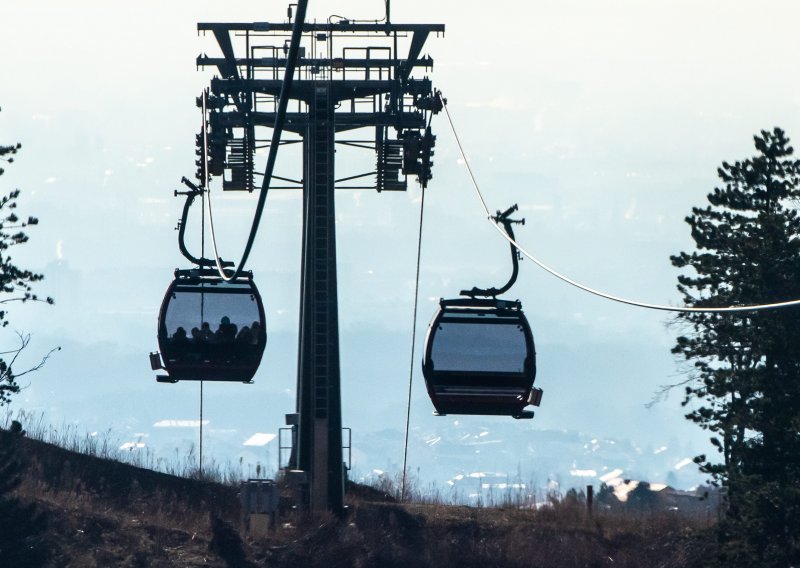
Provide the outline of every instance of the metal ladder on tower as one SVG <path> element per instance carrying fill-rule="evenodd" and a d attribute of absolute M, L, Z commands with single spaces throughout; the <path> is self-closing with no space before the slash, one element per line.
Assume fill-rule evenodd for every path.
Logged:
<path fill-rule="evenodd" d="M 314 177 L 314 215 L 316 227 L 314 239 L 315 257 L 313 270 L 314 278 L 315 309 L 314 318 L 314 340 L 317 346 L 313 368 L 315 390 L 314 397 L 314 418 L 327 418 L 329 410 L 330 332 L 330 304 L 331 300 L 329 287 L 331 255 L 330 246 L 331 225 L 336 220 L 330 217 L 331 205 L 329 201 L 334 198 L 333 188 L 328 186 L 331 178 L 332 157 L 330 153 L 332 149 L 329 141 L 333 125 L 329 86 L 325 84 L 314 87 L 314 101 L 312 107 L 312 120 L 317 129 L 314 141 L 313 155 L 315 160 Z"/>

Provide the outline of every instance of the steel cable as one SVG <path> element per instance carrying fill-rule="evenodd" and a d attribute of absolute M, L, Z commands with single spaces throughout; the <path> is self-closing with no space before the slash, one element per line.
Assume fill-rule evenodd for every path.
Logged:
<path fill-rule="evenodd" d="M 726 313 L 770 310 L 796 306 L 800 305 L 800 300 L 791 300 L 772 303 L 739 306 L 709 307 L 670 306 L 637 301 L 603 292 L 580 283 L 556 271 L 531 254 L 514 239 L 507 234 L 500 225 L 494 221 L 468 160 L 448 108 L 446 99 L 442 98 L 443 107 L 462 159 L 466 166 L 470 178 L 487 219 L 498 232 L 524 255 L 545 271 L 566 283 L 581 290 L 605 299 L 620 303 L 648 309 L 675 312 L 685 312 Z"/>
<path fill-rule="evenodd" d="M 412 394 L 413 373 L 415 353 L 417 321 L 419 284 L 420 276 L 421 252 L 425 197 L 425 188 L 422 186 L 419 223 L 418 242 L 418 247 L 416 265 L 416 272 L 414 302 L 410 365 L 405 433 L 403 467 L 401 489 L 401 501 L 405 500 L 406 494 L 407 460 L 410 423 L 411 401 Z"/>
<path fill-rule="evenodd" d="M 288 101 L 293 81 L 300 41 L 302 34 L 308 0 L 299 0 L 296 7 L 295 20 L 292 30 L 292 35 L 287 57 L 286 69 L 281 87 L 266 168 L 249 236 L 241 260 L 231 276 L 226 273 L 219 255 L 216 239 L 211 209 L 210 194 L 207 186 L 204 188 L 208 206 L 208 215 L 211 237 L 217 270 L 222 279 L 229 282 L 235 279 L 242 271 L 249 257 L 260 223 L 279 148 Z M 205 107 L 203 111 L 205 116 Z"/>

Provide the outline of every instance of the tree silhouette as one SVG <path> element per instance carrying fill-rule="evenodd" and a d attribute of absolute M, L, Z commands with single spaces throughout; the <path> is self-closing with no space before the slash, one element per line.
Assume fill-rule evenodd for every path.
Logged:
<path fill-rule="evenodd" d="M 23 434 L 5 431 L 0 431 L 0 565 L 33 567 L 45 564 L 48 557 L 48 548 L 43 537 L 46 529 L 46 519 L 34 504 L 22 502 L 13 492 L 22 483 L 27 465 L 24 455 L 19 446 Z"/>
<path fill-rule="evenodd" d="M 630 511 L 641 512 L 648 512 L 652 513 L 658 506 L 658 494 L 652 490 L 648 482 L 640 481 L 636 487 L 627 494 L 626 508 Z"/>
<path fill-rule="evenodd" d="M 17 302 L 40 301 L 52 304 L 53 300 L 48 297 L 42 300 L 33 292 L 32 284 L 43 279 L 43 275 L 18 267 L 10 254 L 12 247 L 26 243 L 29 239 L 23 228 L 38 224 L 38 219 L 30 216 L 25 220 L 21 219 L 16 212 L 20 190 L 16 189 L 0 197 L 0 327 L 5 328 L 9 323 L 6 305 Z M 49 357 L 50 353 L 43 358 L 37 365 L 15 374 L 13 367 L 21 353 L 29 345 L 30 335 L 16 333 L 16 346 L 0 350 L 0 406 L 8 404 L 10 396 L 19 392 L 18 377 L 39 369 Z M 21 149 L 20 143 L 7 146 L 0 145 L 0 162 L 13 163 L 15 154 Z M 0 168 L 0 175 L 4 174 L 4 169 Z"/>
<path fill-rule="evenodd" d="M 0 431 L 0 566 L 39 566 L 45 562 L 47 555 L 42 536 L 44 529 L 44 517 L 38 514 L 34 505 L 24 503 L 13 493 L 22 482 L 26 463 L 19 446 L 24 433 L 19 423 L 15 421 L 10 432 Z M 16 189 L 0 198 L 0 328 L 6 328 L 9 323 L 6 305 L 15 302 L 42 301 L 53 304 L 51 297 L 41 300 L 33 293 L 32 284 L 41 280 L 44 276 L 16 266 L 10 254 L 12 247 L 26 243 L 29 236 L 22 230 L 39 222 L 34 216 L 22 221 L 16 212 L 20 190 Z M 53 350 L 36 365 L 18 373 L 14 372 L 13 367 L 30 340 L 30 335 L 17 332 L 15 345 L 0 352 L 0 406 L 8 405 L 11 396 L 19 391 L 17 378 L 42 367 Z M 0 162 L 11 163 L 22 145 L 17 143 L 10 146 L 0 146 Z M 0 167 L 0 176 L 5 171 Z"/>
<path fill-rule="evenodd" d="M 696 463 L 727 491 L 727 511 L 720 528 L 724 565 L 789 566 L 800 562 L 800 453 L 800 308 L 740 313 L 684 313 L 677 317 L 685 324 L 685 333 L 679 337 L 673 351 L 694 366 L 686 383 L 684 404 L 689 408 L 687 418 L 712 433 L 711 443 L 719 450 L 718 457 L 697 456 Z M 724 185 L 707 195 L 709 206 L 694 209 L 687 219 L 697 250 L 670 257 L 675 267 L 692 269 L 694 273 L 680 275 L 678 287 L 688 305 L 700 307 L 770 303 L 800 298 L 800 219 L 795 208 L 800 197 L 800 165 L 784 132 L 777 128 L 754 137 L 757 156 L 730 164 L 724 161 L 717 174 Z"/>

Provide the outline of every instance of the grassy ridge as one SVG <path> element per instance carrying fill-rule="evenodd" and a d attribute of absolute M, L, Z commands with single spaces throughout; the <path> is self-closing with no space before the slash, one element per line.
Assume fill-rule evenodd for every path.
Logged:
<path fill-rule="evenodd" d="M 306 518 L 287 511 L 267 538 L 251 539 L 243 530 L 236 488 L 230 485 L 172 475 L 83 453 L 0 431 L 0 445 L 16 444 L 27 469 L 15 494 L 23 504 L 34 503 L 48 529 L 34 540 L 47 566 L 250 566 L 470 567 L 670 566 L 704 566 L 716 554 L 708 520 L 662 512 L 635 514 L 620 512 L 589 515 L 583 507 L 571 500 L 552 500 L 551 506 L 538 509 L 451 506 L 443 503 L 397 503 L 380 491 L 353 485 L 347 495 L 348 511 L 346 518 Z"/>

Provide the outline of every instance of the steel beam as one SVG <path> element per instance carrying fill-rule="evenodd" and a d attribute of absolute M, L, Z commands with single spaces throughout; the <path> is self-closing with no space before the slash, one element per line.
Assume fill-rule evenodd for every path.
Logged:
<path fill-rule="evenodd" d="M 379 113 L 344 112 L 336 114 L 335 131 L 339 132 L 366 127 L 377 127 L 389 124 L 399 128 L 423 128 L 427 125 L 421 112 L 408 112 L 397 115 L 392 115 L 388 113 Z M 286 113 L 284 130 L 302 134 L 306 131 L 309 123 L 308 113 L 303 112 Z M 221 113 L 220 124 L 227 127 L 244 127 L 248 121 L 239 113 Z M 250 115 L 250 123 L 256 126 L 267 126 L 271 127 L 274 123 L 275 113 L 267 112 L 255 112 Z"/>
<path fill-rule="evenodd" d="M 387 69 L 399 65 L 405 68 L 420 67 L 432 69 L 435 61 L 430 57 L 424 56 L 413 60 L 403 59 L 376 58 L 372 59 L 358 58 L 343 58 L 336 63 L 346 69 Z M 239 66 L 249 65 L 255 68 L 282 68 L 286 66 L 287 58 L 274 58 L 270 57 L 260 58 L 238 58 L 231 60 L 226 58 L 210 57 L 202 55 L 196 58 L 196 65 L 201 66 L 217 66 L 224 76 L 229 76 L 233 73 L 224 72 L 223 68 L 227 70 L 227 66 L 231 64 Z M 315 66 L 324 67 L 333 65 L 330 59 L 308 58 L 301 58 L 297 63 L 302 66 Z"/>
<path fill-rule="evenodd" d="M 303 244 L 298 389 L 297 411 L 299 415 L 298 453 L 300 469 L 308 472 L 310 510 L 317 512 L 342 510 L 344 494 L 344 466 L 342 456 L 342 422 L 341 409 L 335 227 L 334 178 L 334 134 L 333 121 L 334 105 L 329 96 L 329 86 L 322 82 L 316 88 L 304 137 L 304 153 Z"/>
<path fill-rule="evenodd" d="M 303 33 L 312 32 L 359 32 L 388 33 L 411 33 L 419 31 L 433 33 L 445 33 L 445 24 L 391 24 L 373 23 L 369 24 L 361 23 L 356 24 L 350 23 L 305 23 L 302 29 Z M 255 22 L 250 23 L 197 23 L 198 32 L 224 30 L 228 31 L 253 32 L 292 32 L 292 23 Z"/>

